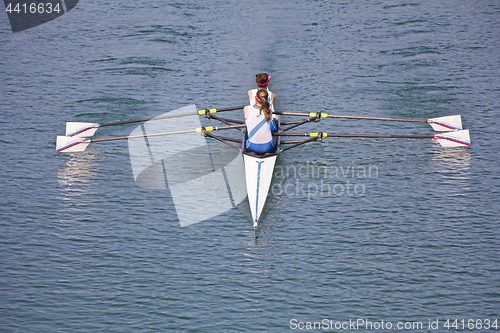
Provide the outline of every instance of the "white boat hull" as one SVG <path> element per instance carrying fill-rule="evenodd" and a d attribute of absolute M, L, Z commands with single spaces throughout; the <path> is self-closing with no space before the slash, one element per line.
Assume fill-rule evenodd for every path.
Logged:
<path fill-rule="evenodd" d="M 269 156 L 261 158 L 247 155 L 244 154 L 247 193 L 254 226 L 255 229 L 258 224 L 271 184 L 276 159 L 278 155 Z"/>

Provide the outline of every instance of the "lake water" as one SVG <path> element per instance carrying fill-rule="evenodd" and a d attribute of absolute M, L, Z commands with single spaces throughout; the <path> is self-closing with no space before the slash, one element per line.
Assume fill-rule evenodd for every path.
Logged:
<path fill-rule="evenodd" d="M 307 331 L 307 323 L 326 320 L 331 331 L 350 321 L 364 320 L 359 330 L 395 331 L 398 322 L 421 332 L 451 331 L 444 324 L 480 319 L 484 326 L 500 319 L 499 169 L 500 151 L 500 3 L 495 0 L 473 1 L 232 1 L 83 1 L 59 19 L 13 35 L 4 11 L 0 16 L 0 144 L 1 148 L 0 253 L 0 332 L 264 332 Z M 280 155 L 268 207 L 256 234 L 246 215 L 235 208 L 206 221 L 181 229 L 168 191 L 139 188 L 134 182 L 126 140 L 91 144 L 84 154 L 56 154 L 56 135 L 63 135 L 66 121 L 109 122 L 150 117 L 194 103 L 200 108 L 223 108 L 247 103 L 246 91 L 254 86 L 254 74 L 264 71 L 272 73 L 271 90 L 277 94 L 276 110 L 422 119 L 459 114 L 472 139 L 472 148 L 444 149 L 431 140 L 387 139 L 329 139 L 289 150 Z M 327 119 L 299 130 L 335 133 L 360 133 L 433 135 L 427 124 Z M 100 128 L 95 137 L 128 135 L 137 125 Z M 464 331 L 481 331 L 476 321 Z M 242 118 L 241 110 L 223 115 Z"/>

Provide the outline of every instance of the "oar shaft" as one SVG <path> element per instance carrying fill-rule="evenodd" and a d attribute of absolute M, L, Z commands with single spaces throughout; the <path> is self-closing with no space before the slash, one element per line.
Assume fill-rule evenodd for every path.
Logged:
<path fill-rule="evenodd" d="M 115 122 L 103 124 L 100 124 L 100 127 L 111 126 L 141 122 L 145 122 L 151 120 L 156 120 L 174 118 L 195 115 L 199 115 L 201 111 L 196 111 L 198 112 L 193 112 L 177 114 L 160 116 L 134 120 L 124 121 Z M 223 108 L 219 109 L 215 109 L 217 113 L 218 112 L 230 111 L 235 110 L 242 109 L 246 106 L 237 106 L 235 107 Z"/>
<path fill-rule="evenodd" d="M 191 133 L 196 132 L 196 129 L 190 129 L 192 130 L 188 130 L 176 131 L 159 133 L 155 133 L 144 135 L 138 135 L 124 136 L 108 138 L 94 139 L 92 139 L 92 142 L 115 141 L 114 140 L 130 139 L 134 138 L 151 137 L 165 135 L 182 134 L 187 133 Z"/>
<path fill-rule="evenodd" d="M 135 120 L 123 121 L 108 123 L 104 124 L 100 124 L 99 127 L 113 126 L 118 125 L 127 124 L 131 123 L 144 122 L 148 121 L 154 118 L 155 117 L 151 117 L 149 118 L 139 119 Z M 176 115 L 178 117 L 182 115 Z"/>
<path fill-rule="evenodd" d="M 164 136 L 168 135 L 181 134 L 189 133 L 202 132 L 201 127 L 196 129 L 174 131 L 157 133 L 153 133 L 144 135 L 137 135 L 125 136 L 106 138 L 96 139 L 92 139 L 91 142 L 99 142 L 129 139 L 147 137 Z M 212 131 L 230 129 L 234 129 L 243 127 L 247 126 L 244 124 L 239 124 L 237 125 L 224 126 L 214 127 L 206 127 L 206 131 Z"/>
<path fill-rule="evenodd" d="M 426 120 L 418 119 L 393 118 L 376 117 L 362 116 L 339 115 L 331 114 L 327 114 L 326 117 L 329 118 L 338 118 L 351 119 L 374 120 L 389 121 L 412 122 L 426 122 Z M 286 112 L 274 112 L 274 114 L 282 115 L 297 116 L 303 116 L 308 117 L 315 116 L 310 113 L 306 113 Z"/>
<path fill-rule="evenodd" d="M 323 133 L 323 137 L 337 137 L 360 138 L 400 138 L 423 139 L 431 139 L 435 136 L 423 135 L 395 135 L 373 134 L 331 134 Z M 273 133 L 274 136 L 303 136 L 307 137 L 312 136 L 312 137 L 317 136 L 317 133 Z"/>
<path fill-rule="evenodd" d="M 327 137 L 342 137 L 363 138 L 400 138 L 421 139 L 432 139 L 433 137 L 434 136 L 424 135 L 382 135 L 360 134 L 327 134 Z"/>
<path fill-rule="evenodd" d="M 363 116 L 355 116 L 341 115 L 337 115 L 329 114 L 328 117 L 331 118 L 338 118 L 353 119 L 372 120 L 389 121 L 410 122 L 426 122 L 426 120 L 420 119 L 414 119 L 394 118 L 373 117 Z"/>
<path fill-rule="evenodd" d="M 246 105 L 241 105 L 243 106 L 239 106 L 226 108 L 217 109 L 217 112 L 234 111 L 233 110 L 243 109 Z"/>

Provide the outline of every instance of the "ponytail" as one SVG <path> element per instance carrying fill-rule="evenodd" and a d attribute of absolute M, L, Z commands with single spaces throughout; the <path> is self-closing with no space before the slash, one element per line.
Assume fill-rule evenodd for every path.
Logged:
<path fill-rule="evenodd" d="M 268 101 L 268 94 L 267 90 L 263 89 L 259 89 L 261 90 L 258 90 L 256 95 L 256 99 L 261 105 L 259 112 L 259 116 L 264 112 L 265 117 L 267 122 L 268 122 L 272 119 L 271 114 L 270 105 Z"/>
<path fill-rule="evenodd" d="M 260 112 L 259 115 L 263 110 L 267 122 L 269 122 L 270 121 L 272 117 L 271 116 L 271 112 L 269 102 L 266 100 L 264 100 L 261 104 Z"/>

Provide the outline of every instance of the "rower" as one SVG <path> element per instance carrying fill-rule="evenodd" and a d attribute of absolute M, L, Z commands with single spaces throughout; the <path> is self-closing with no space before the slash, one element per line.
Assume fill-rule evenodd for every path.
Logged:
<path fill-rule="evenodd" d="M 276 132 L 277 128 L 276 124 L 272 117 L 272 113 L 268 99 L 269 95 L 266 89 L 259 89 L 255 96 L 255 103 L 244 107 L 244 114 L 248 137 L 245 146 L 247 150 L 259 153 L 263 153 L 271 151 L 274 149 L 275 143 L 272 136 L 272 132 Z"/>
<path fill-rule="evenodd" d="M 269 73 L 266 72 L 262 73 L 256 74 L 256 77 L 257 89 L 252 89 L 248 91 L 248 96 L 250 101 L 250 105 L 254 105 L 255 103 L 255 96 L 258 90 L 261 89 L 266 89 L 268 93 L 268 103 L 269 101 L 271 111 L 274 111 L 274 103 L 276 96 L 275 94 L 270 91 L 268 87 L 270 82 L 271 76 Z"/>

